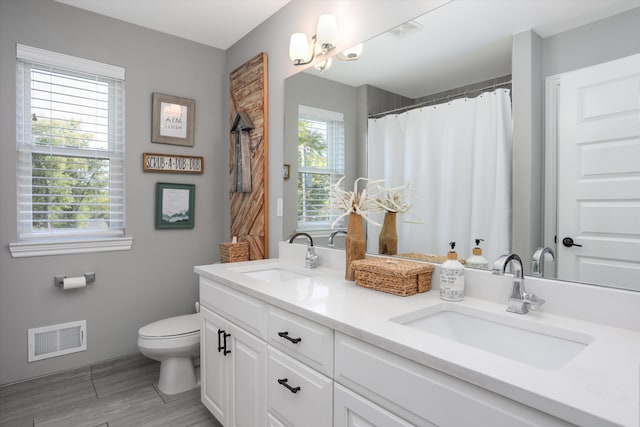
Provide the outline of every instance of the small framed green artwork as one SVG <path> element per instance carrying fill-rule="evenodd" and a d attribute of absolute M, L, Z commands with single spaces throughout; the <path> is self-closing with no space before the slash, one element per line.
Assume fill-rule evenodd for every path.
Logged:
<path fill-rule="evenodd" d="M 195 216 L 195 184 L 181 184 L 165 183 L 157 182 L 156 187 L 155 229 L 193 228 Z"/>

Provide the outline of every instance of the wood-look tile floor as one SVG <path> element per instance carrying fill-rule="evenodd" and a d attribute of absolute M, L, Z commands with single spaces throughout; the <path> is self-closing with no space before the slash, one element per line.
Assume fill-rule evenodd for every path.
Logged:
<path fill-rule="evenodd" d="M 0 387 L 0 426 L 61 427 L 122 427 L 126 426 L 209 427 L 221 427 L 217 420 L 213 417 L 200 401 L 200 388 L 176 395 L 165 395 L 156 388 L 160 364 L 139 354 L 123 358 L 11 385 Z"/>

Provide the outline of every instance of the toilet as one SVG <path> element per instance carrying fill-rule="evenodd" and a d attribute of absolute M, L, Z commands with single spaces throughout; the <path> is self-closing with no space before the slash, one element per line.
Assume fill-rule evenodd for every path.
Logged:
<path fill-rule="evenodd" d="M 160 320 L 141 327 L 138 332 L 138 344 L 139 350 L 144 356 L 161 362 L 158 388 L 162 393 L 170 395 L 180 393 L 196 387 L 200 384 L 196 377 L 192 359 L 199 356 L 200 348 L 200 316 L 198 312 L 193 314 L 177 316 Z"/>

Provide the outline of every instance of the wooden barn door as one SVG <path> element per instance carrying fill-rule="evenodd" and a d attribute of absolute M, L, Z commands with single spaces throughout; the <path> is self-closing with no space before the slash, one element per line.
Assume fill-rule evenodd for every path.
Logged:
<path fill-rule="evenodd" d="M 230 113 L 229 130 L 240 112 L 246 113 L 254 126 L 248 133 L 249 143 L 251 183 L 250 192 L 235 192 L 234 178 L 236 165 L 243 162 L 237 162 L 235 158 L 236 135 L 230 132 L 230 157 L 229 162 L 230 192 L 231 236 L 238 236 L 239 240 L 249 242 L 249 255 L 251 260 L 268 258 L 268 98 L 267 75 L 267 57 L 265 53 L 261 53 L 230 73 Z"/>

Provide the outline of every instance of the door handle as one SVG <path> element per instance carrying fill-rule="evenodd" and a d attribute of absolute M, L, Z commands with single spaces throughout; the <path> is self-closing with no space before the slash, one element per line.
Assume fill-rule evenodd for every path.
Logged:
<path fill-rule="evenodd" d="M 570 237 L 565 237 L 564 239 L 563 237 L 562 244 L 566 247 L 570 247 L 574 246 L 579 247 L 583 247 L 581 246 L 583 245 L 574 243 L 574 240 Z"/>
<path fill-rule="evenodd" d="M 283 331 L 285 332 L 278 332 L 278 336 L 287 340 L 295 344 L 299 343 L 299 342 L 303 340 L 300 337 L 296 338 L 292 338 L 289 336 L 287 331 Z"/>
<path fill-rule="evenodd" d="M 229 350 L 227 350 L 227 338 L 231 336 L 232 335 L 228 334 L 224 331 L 223 332 L 223 355 L 225 356 L 232 352 Z"/>
<path fill-rule="evenodd" d="M 222 344 L 222 334 L 224 334 L 224 330 L 220 329 L 219 328 L 217 332 L 218 334 L 218 349 L 217 347 L 218 352 L 222 351 L 224 347 Z"/>
<path fill-rule="evenodd" d="M 286 378 L 282 378 L 284 379 L 279 379 L 277 380 L 279 384 L 283 385 L 286 388 L 291 392 L 295 394 L 296 393 L 302 389 L 298 386 L 296 387 L 292 387 L 287 383 L 288 379 Z"/>
<path fill-rule="evenodd" d="M 224 356 L 225 356 L 231 352 L 230 350 L 227 350 L 227 338 L 230 337 L 230 334 L 227 334 L 225 330 L 219 329 L 218 330 L 218 349 L 217 347 L 218 353 L 222 351 Z"/>

